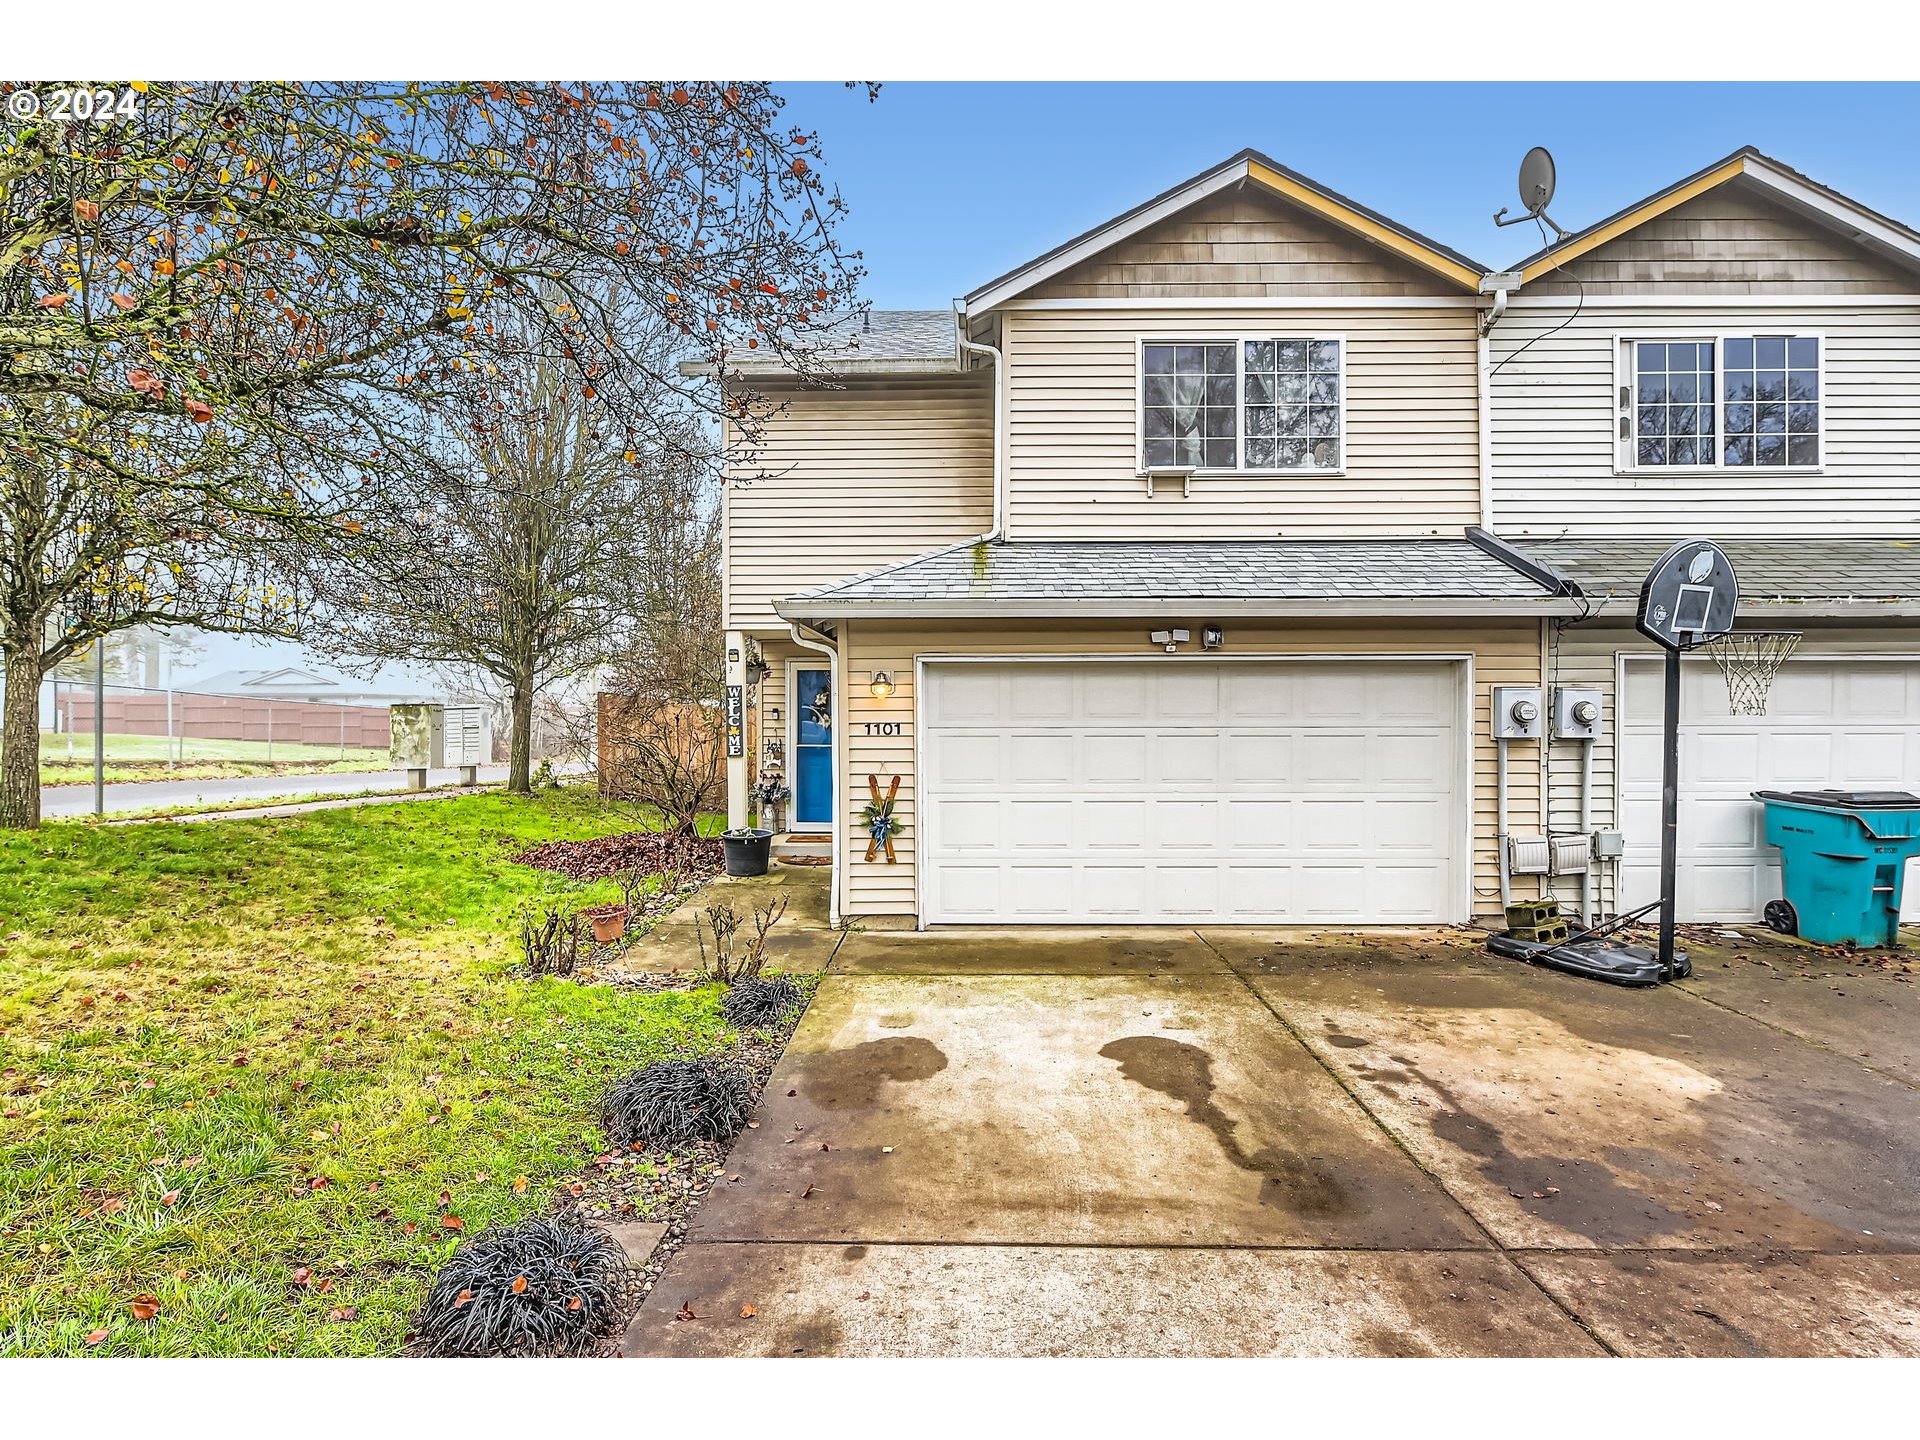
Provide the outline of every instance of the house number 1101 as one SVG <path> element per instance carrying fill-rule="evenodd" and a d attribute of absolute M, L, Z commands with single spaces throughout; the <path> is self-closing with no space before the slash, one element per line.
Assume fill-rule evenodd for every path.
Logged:
<path fill-rule="evenodd" d="M 864 722 L 864 733 L 869 736 L 898 736 L 902 734 L 903 728 L 903 722 L 897 721 L 887 722 Z"/>

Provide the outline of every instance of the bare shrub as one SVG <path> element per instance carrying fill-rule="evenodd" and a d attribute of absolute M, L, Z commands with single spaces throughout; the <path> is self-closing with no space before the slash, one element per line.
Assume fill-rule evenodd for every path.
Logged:
<path fill-rule="evenodd" d="M 559 909 L 525 914 L 522 920 L 521 939 L 525 968 L 530 975 L 571 975 L 578 966 L 581 950 L 581 917 L 574 911 Z"/>
<path fill-rule="evenodd" d="M 732 985 L 741 980 L 758 977 L 765 962 L 765 951 L 770 931 L 784 915 L 788 902 L 784 895 L 775 902 L 754 909 L 752 916 L 753 933 L 741 940 L 741 920 L 730 904 L 722 902 L 708 906 L 703 913 L 704 928 L 696 922 L 703 971 L 722 983 Z M 706 948 L 709 931 L 712 937 L 714 950 L 710 960 Z"/>

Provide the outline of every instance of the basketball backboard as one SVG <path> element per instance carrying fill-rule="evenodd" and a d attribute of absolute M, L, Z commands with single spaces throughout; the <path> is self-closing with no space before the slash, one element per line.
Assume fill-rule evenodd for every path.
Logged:
<path fill-rule="evenodd" d="M 1635 625 L 1646 636 L 1668 649 L 1691 649 L 1732 629 L 1738 601 L 1738 585 L 1732 564 L 1723 551 L 1711 541 L 1696 539 L 1676 543 L 1651 568 L 1641 588 Z"/>

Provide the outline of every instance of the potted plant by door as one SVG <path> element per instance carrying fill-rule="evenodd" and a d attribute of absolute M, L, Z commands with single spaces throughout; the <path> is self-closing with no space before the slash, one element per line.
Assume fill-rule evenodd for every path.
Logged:
<path fill-rule="evenodd" d="M 791 791 L 780 769 L 769 767 L 762 770 L 752 792 L 759 818 L 771 828 L 778 830 L 783 806 L 790 797 Z"/>

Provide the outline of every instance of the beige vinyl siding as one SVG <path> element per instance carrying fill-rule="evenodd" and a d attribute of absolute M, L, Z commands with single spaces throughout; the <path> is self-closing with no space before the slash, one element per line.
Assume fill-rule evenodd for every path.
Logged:
<path fill-rule="evenodd" d="M 1210 197 L 1082 262 L 1030 291 L 1024 298 L 1110 298 L 1152 296 L 1257 296 L 1426 295 L 1459 293 L 1448 282 L 1365 241 L 1337 225 L 1283 199 L 1252 187 Z"/>
<path fill-rule="evenodd" d="M 922 655 L 1135 655 L 1148 660 L 1161 653 L 1147 642 L 1143 624 L 1077 625 L 1064 622 L 1014 622 L 970 629 L 862 622 L 845 633 L 846 800 L 852 817 L 869 801 L 868 775 L 875 775 L 883 794 L 895 773 L 903 778 L 896 808 L 906 827 L 895 845 L 898 864 L 865 861 L 866 838 L 857 832 L 840 837 L 840 858 L 846 869 L 843 904 L 851 917 L 913 917 L 916 913 L 915 658 Z M 1230 626 L 1222 660 L 1255 655 L 1470 654 L 1473 658 L 1473 912 L 1490 916 L 1499 913 L 1494 755 L 1489 735 L 1492 686 L 1540 683 L 1541 641 L 1538 621 L 1446 623 L 1411 620 L 1369 624 L 1251 622 Z M 1536 746 L 1517 746 L 1510 776 L 1510 827 L 1538 831 L 1541 771 Z M 886 701 L 873 698 L 868 687 L 874 670 L 889 671 L 897 688 Z M 866 726 L 899 722 L 900 735 L 868 735 Z M 1516 879 L 1514 893 L 1523 899 L 1536 893 L 1532 879 Z M 1198 629 L 1204 617 L 1168 617 L 1166 621 Z"/>
<path fill-rule="evenodd" d="M 1905 293 L 1916 288 L 1913 274 L 1877 257 L 1767 199 L 1746 184 L 1734 181 L 1701 195 L 1603 245 L 1527 286 L 1526 293 L 1605 295 L 1684 291 L 1701 294 L 1790 294 Z"/>
<path fill-rule="evenodd" d="M 1454 535 L 1479 520 L 1477 374 L 1474 311 L 1470 308 L 1328 308 L 1322 309 L 1167 309 L 1012 312 L 1003 319 L 1003 343 L 1009 379 L 1009 529 L 1012 540 Z M 1178 484 L 1160 484 L 1150 499 L 1138 470 L 1138 342 L 1140 337 L 1273 336 L 1344 336 L 1346 342 L 1345 473 L 1294 473 L 1196 474 L 1188 497 Z"/>
<path fill-rule="evenodd" d="M 726 624 L 741 629 L 785 628 L 771 609 L 774 601 L 972 537 L 992 525 L 992 394 L 990 374 L 964 376 L 846 381 L 843 389 L 760 389 L 785 407 L 767 420 L 759 452 L 730 468 L 725 497 Z"/>
<path fill-rule="evenodd" d="M 1587 308 L 1569 321 L 1573 308 L 1512 308 L 1493 331 L 1493 527 L 1507 536 L 1675 535 L 1696 530 L 1724 538 L 1808 535 L 1901 535 L 1920 529 L 1920 302 L 1915 307 L 1849 304 L 1842 298 L 1805 307 L 1638 306 Z M 1694 473 L 1616 472 L 1617 401 L 1615 360 L 1619 339 L 1797 332 L 1822 335 L 1824 464 L 1820 474 L 1746 467 Z"/>

